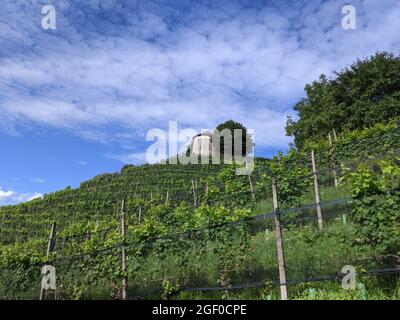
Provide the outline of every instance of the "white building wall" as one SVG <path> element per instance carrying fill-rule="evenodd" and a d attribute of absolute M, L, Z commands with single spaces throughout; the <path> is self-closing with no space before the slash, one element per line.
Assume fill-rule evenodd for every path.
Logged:
<path fill-rule="evenodd" d="M 192 154 L 195 155 L 206 156 L 210 156 L 212 151 L 211 144 L 211 137 L 207 136 L 199 136 L 194 138 L 193 145 Z"/>

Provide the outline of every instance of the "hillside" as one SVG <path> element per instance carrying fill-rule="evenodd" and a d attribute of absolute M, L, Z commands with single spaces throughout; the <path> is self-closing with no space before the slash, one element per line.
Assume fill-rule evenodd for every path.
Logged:
<path fill-rule="evenodd" d="M 248 175 L 235 175 L 239 164 L 210 165 L 181 165 L 163 164 L 138 166 L 126 165 L 119 173 L 103 174 L 84 182 L 76 189 L 67 188 L 20 205 L 0 207 L 0 297 L 6 299 L 34 299 L 40 290 L 40 270 L 45 265 L 56 268 L 57 284 L 44 298 L 63 299 L 160 299 L 230 299 L 284 299 L 280 286 L 286 285 L 290 299 L 399 299 L 400 249 L 400 120 L 398 113 L 400 80 L 397 76 L 400 58 L 386 53 L 379 53 L 363 61 L 357 61 L 331 79 L 324 76 L 306 87 L 306 96 L 293 107 L 299 114 L 299 120 L 288 119 L 287 134 L 292 135 L 295 142 L 285 155 L 280 153 L 271 159 L 255 158 L 255 169 Z M 340 286 L 343 277 L 350 272 L 349 266 L 354 272 L 354 287 L 349 290 Z M 228 127 L 242 125 L 233 121 L 226 121 Z"/>
<path fill-rule="evenodd" d="M 257 159 L 255 169 L 251 176 L 235 176 L 235 165 L 160 165 L 126 166 L 118 173 L 101 175 L 82 183 L 78 189 L 65 189 L 21 205 L 1 207 L 1 267 L 6 270 L 17 268 L 20 282 L 13 285 L 4 279 L 0 281 L 2 297 L 32 297 L 37 291 L 37 271 L 45 260 L 56 266 L 63 288 L 59 293 L 59 298 L 86 298 L 105 297 L 104 294 L 118 297 L 121 277 L 119 252 L 122 241 L 126 244 L 128 259 L 129 293 L 131 297 L 154 297 L 164 292 L 167 296 L 186 287 L 233 285 L 251 282 L 255 288 L 265 288 L 268 279 L 273 282 L 277 280 L 276 257 L 273 233 L 271 180 L 275 177 L 283 211 L 284 235 L 287 242 L 288 275 L 292 280 L 333 273 L 341 265 L 373 254 L 368 247 L 337 245 L 338 238 L 345 242 L 356 235 L 351 216 L 352 208 L 347 200 L 355 192 L 345 178 L 368 159 L 374 163 L 395 153 L 400 141 L 400 131 L 397 122 L 386 125 L 377 124 L 372 128 L 345 133 L 331 146 L 327 139 L 308 144 L 302 150 L 292 149 L 285 155 L 279 155 L 271 160 Z M 310 157 L 311 148 L 316 152 L 319 184 L 326 227 L 324 233 L 313 231 L 316 226 L 316 212 Z M 57 239 L 53 252 L 46 258 L 47 239 L 53 222 L 57 225 Z M 305 246 L 310 245 L 308 237 L 320 239 L 306 251 L 324 264 L 309 265 L 310 257 L 303 256 Z M 125 212 L 127 232 L 123 241 L 120 232 L 121 209 Z M 71 278 L 80 269 L 88 273 L 77 282 Z M 333 167 L 341 178 L 339 187 L 334 187 Z M 256 258 L 260 253 L 265 263 Z M 350 223 L 344 224 L 344 214 Z M 323 252 L 329 253 L 331 257 L 325 256 Z M 364 267 L 372 267 L 364 262 Z"/>
<path fill-rule="evenodd" d="M 22 241 L 24 235 L 30 236 L 31 223 L 35 224 L 35 235 L 48 236 L 49 225 L 55 220 L 59 229 L 78 222 L 111 221 L 118 217 L 122 199 L 125 199 L 125 212 L 129 215 L 137 215 L 140 206 L 143 218 L 147 209 L 154 205 L 164 203 L 168 199 L 176 208 L 182 201 L 193 205 L 193 181 L 195 185 L 195 193 L 197 204 L 213 201 L 226 205 L 238 204 L 247 205 L 251 208 L 254 203 L 248 178 L 230 176 L 224 177 L 228 165 L 167 165 L 163 164 L 138 166 L 127 165 L 117 173 L 99 175 L 90 180 L 81 183 L 80 187 L 76 189 L 69 188 L 45 195 L 43 199 L 39 199 L 13 206 L 0 206 L 0 214 L 3 230 L 0 236 L 4 239 L 8 237 L 5 228 L 9 226 L 11 238 L 3 241 L 12 242 L 13 234 Z M 270 160 L 259 158 L 255 160 L 255 170 L 252 176 L 257 201 L 266 199 L 266 183 L 262 181 L 261 173 L 273 173 L 278 176 L 283 175 L 293 192 L 293 197 L 288 191 L 286 196 L 281 194 L 281 204 L 288 206 L 300 203 L 301 194 L 297 194 L 299 188 L 291 179 L 311 173 L 310 153 L 313 148 L 317 156 L 316 159 L 318 168 L 327 168 L 357 161 L 362 161 L 398 148 L 400 137 L 400 130 L 397 122 L 387 125 L 376 124 L 373 128 L 346 133 L 330 147 L 328 139 L 306 145 L 302 150 L 291 149 L 286 156 L 279 155 Z M 236 185 L 232 190 L 228 177 L 234 178 Z M 235 199 L 235 191 L 242 193 L 240 199 Z M 14 234 L 15 227 L 19 230 L 19 234 Z M 210 192 L 206 196 L 207 185 Z M 282 180 L 280 188 L 284 188 Z"/>

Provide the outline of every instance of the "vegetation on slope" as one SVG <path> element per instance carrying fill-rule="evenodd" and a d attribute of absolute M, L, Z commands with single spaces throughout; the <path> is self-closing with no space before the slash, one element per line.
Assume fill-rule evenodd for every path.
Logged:
<path fill-rule="evenodd" d="M 289 117 L 286 129 L 288 134 L 294 137 L 297 146 L 301 147 L 309 140 L 314 140 L 326 137 L 327 133 L 334 129 L 338 132 L 351 131 L 370 127 L 378 123 L 386 123 L 391 119 L 400 116 L 400 57 L 386 52 L 382 52 L 364 60 L 358 60 L 350 66 L 336 73 L 336 78 L 328 79 L 325 75 L 321 75 L 320 79 L 305 86 L 307 97 L 301 100 L 294 106 L 294 110 L 298 112 L 299 118 L 297 122 Z"/>
<path fill-rule="evenodd" d="M 34 298 L 39 288 L 40 267 L 47 262 L 57 267 L 58 298 L 120 298 L 120 284 L 123 276 L 129 276 L 129 297 L 199 298 L 277 298 L 277 267 L 273 219 L 271 183 L 273 176 L 278 182 L 278 190 L 283 210 L 282 220 L 289 280 L 316 278 L 337 273 L 344 264 L 354 264 L 360 271 L 400 264 L 396 259 L 400 252 L 399 233 L 399 162 L 396 151 L 400 141 L 399 122 L 392 113 L 381 119 L 382 113 L 375 112 L 375 120 L 367 118 L 359 128 L 350 122 L 341 126 L 329 126 L 318 117 L 325 113 L 314 110 L 315 97 L 304 103 L 304 109 L 294 131 L 297 145 L 285 155 L 279 154 L 272 159 L 256 159 L 256 166 L 252 176 L 235 176 L 236 165 L 162 165 L 126 166 L 118 173 L 101 175 L 83 183 L 76 189 L 69 188 L 23 204 L 0 207 L 0 298 Z M 325 284 L 294 284 L 290 286 L 290 298 L 308 298 L 310 285 L 317 289 L 316 298 L 361 298 L 361 291 L 343 292 L 333 281 Z M 322 208 L 326 224 L 323 231 L 317 229 L 315 207 L 301 207 L 315 202 L 310 155 L 311 149 L 315 151 L 323 202 L 352 197 L 350 206 L 342 203 L 324 204 Z M 390 281 L 365 279 L 365 283 L 371 298 L 399 298 L 399 279 L 392 275 Z M 374 73 L 388 61 L 397 62 L 396 58 L 383 54 L 352 67 L 347 76 L 355 81 L 346 83 L 355 87 L 372 65 L 378 66 Z M 219 292 L 217 296 L 211 293 L 191 293 L 183 290 L 192 287 L 216 287 L 225 288 L 244 283 L 257 284 L 258 288 Z M 57 240 L 54 252 L 46 258 L 47 238 L 52 221 L 57 222 Z M 120 215 L 123 200 L 128 234 L 124 240 L 120 233 Z M 122 244 L 127 248 L 127 272 L 121 272 L 120 252 Z M 339 139 L 330 144 L 326 136 L 331 128 L 336 128 Z M 378 100 L 387 103 L 396 97 L 393 88 L 384 93 L 392 97 Z M 333 118 L 338 105 L 332 104 L 326 115 Z M 339 187 L 333 186 L 333 168 L 340 179 Z M 318 128 L 318 135 L 308 127 Z M 319 124 L 315 127 L 311 114 Z M 326 131 L 317 126 L 326 126 Z"/>

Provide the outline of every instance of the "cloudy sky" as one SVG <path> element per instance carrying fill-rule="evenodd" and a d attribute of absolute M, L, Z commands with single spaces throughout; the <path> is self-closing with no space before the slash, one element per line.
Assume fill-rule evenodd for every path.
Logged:
<path fill-rule="evenodd" d="M 80 182 L 100 173 L 118 171 L 124 163 L 142 163 L 147 146 L 146 135 L 151 128 L 167 129 L 169 121 L 177 121 L 179 128 L 211 129 L 224 120 L 235 119 L 255 131 L 256 156 L 271 156 L 279 150 L 285 151 L 291 139 L 285 136 L 284 128 L 287 115 L 293 115 L 292 105 L 304 95 L 304 85 L 314 80 L 322 73 L 330 76 L 356 59 L 366 57 L 381 49 L 399 54 L 400 4 L 399 0 L 333 1 L 223 1 L 157 0 L 153 1 L 129 0 L 44 0 L 1 0 L 0 16 L 0 204 L 20 202 L 70 185 L 76 187 Z M 352 4 L 356 10 L 356 30 L 342 29 L 342 6 Z M 56 11 L 56 30 L 42 28 L 43 5 L 53 5 Z"/>

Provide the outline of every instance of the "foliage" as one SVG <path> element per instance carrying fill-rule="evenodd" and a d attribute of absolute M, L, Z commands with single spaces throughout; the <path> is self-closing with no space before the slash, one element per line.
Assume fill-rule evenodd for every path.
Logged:
<path fill-rule="evenodd" d="M 360 165 L 357 171 L 349 174 L 349 180 L 352 186 L 353 206 L 352 219 L 357 226 L 358 242 L 376 247 L 378 251 L 387 253 L 400 252 L 400 159 L 395 157 L 387 160 L 382 160 L 369 165 Z"/>
<path fill-rule="evenodd" d="M 220 154 L 223 155 L 225 154 L 225 148 L 227 151 L 231 150 L 232 159 L 236 155 L 245 156 L 253 151 L 253 140 L 245 127 L 240 123 L 230 120 L 225 122 L 218 125 L 213 133 L 212 141 L 219 140 Z M 231 141 L 224 138 L 224 130 L 230 132 L 231 137 Z M 241 142 L 235 142 L 235 135 L 238 131 L 241 135 Z M 241 147 L 237 150 L 236 150 L 239 145 Z"/>
<path fill-rule="evenodd" d="M 281 152 L 271 161 L 270 166 L 271 173 L 277 179 L 278 192 L 281 203 L 283 207 L 294 207 L 299 205 L 303 202 L 303 198 L 305 194 L 309 193 L 312 183 L 312 179 L 305 179 L 304 177 L 310 174 L 310 170 L 307 164 L 304 163 L 304 157 L 302 153 L 294 151 L 290 151 L 285 157 Z"/>
<path fill-rule="evenodd" d="M 0 267 L 7 274 L 16 273 L 16 280 L 0 277 L 0 296 L 6 298 L 36 295 L 41 266 L 48 262 L 57 266 L 60 296 L 67 299 L 104 298 L 120 298 L 121 277 L 129 275 L 130 296 L 149 297 L 149 292 L 156 292 L 155 297 L 173 298 L 181 288 L 193 286 L 229 286 L 233 284 L 258 281 L 270 283 L 276 280 L 277 268 L 273 219 L 246 219 L 253 215 L 267 213 L 272 211 L 271 180 L 276 177 L 282 207 L 295 207 L 314 202 L 310 158 L 310 151 L 315 150 L 318 168 L 330 168 L 334 163 L 344 170 L 350 160 L 370 164 L 362 166 L 354 173 L 354 168 L 349 165 L 347 178 L 341 180 L 341 190 L 347 191 L 350 183 L 353 191 L 353 213 L 349 225 L 326 224 L 323 233 L 312 223 L 302 223 L 299 218 L 309 218 L 313 212 L 298 210 L 282 217 L 288 272 L 291 279 L 327 274 L 350 262 L 358 263 L 356 258 L 382 253 L 396 253 L 399 237 L 399 167 L 397 158 L 370 163 L 370 159 L 399 145 L 400 135 L 397 122 L 377 124 L 370 128 L 347 132 L 331 147 L 326 140 L 308 141 L 301 150 L 293 148 L 285 155 L 279 154 L 271 159 L 255 158 L 256 168 L 250 176 L 236 176 L 238 164 L 220 165 L 158 165 L 126 166 L 118 173 L 100 175 L 83 183 L 76 189 L 65 189 L 27 203 L 0 208 L 1 227 L 0 238 Z M 55 252 L 49 257 L 45 257 L 50 224 L 57 221 L 57 238 Z M 120 233 L 120 214 L 123 198 L 128 233 L 123 240 Z M 120 267 L 120 251 L 123 244 L 127 246 L 127 271 L 123 274 Z M 274 298 L 278 296 L 269 285 L 255 297 Z M 317 297 L 334 297 L 330 294 L 317 292 Z M 335 215 L 341 213 L 342 208 L 338 206 L 332 209 Z M 255 200 L 251 195 L 250 180 L 255 191 Z M 338 293 L 337 297 L 348 297 L 356 295 Z M 237 297 L 230 293 L 223 298 Z M 324 208 L 324 218 L 329 212 Z M 301 293 L 292 298 L 302 297 Z"/>
<path fill-rule="evenodd" d="M 336 78 L 328 79 L 325 75 L 321 75 L 319 80 L 305 86 L 307 97 L 301 100 L 294 106 L 294 110 L 298 112 L 299 120 L 295 121 L 289 117 L 286 128 L 287 134 L 295 137 L 295 142 L 298 147 L 302 147 L 307 140 L 317 140 L 325 136 L 335 128 L 337 132 L 355 130 L 372 126 L 376 123 L 386 123 L 391 119 L 400 116 L 400 57 L 386 52 L 379 52 L 364 60 L 358 60 L 348 67 L 336 73 Z"/>

